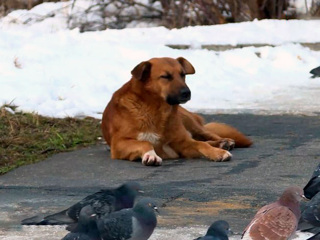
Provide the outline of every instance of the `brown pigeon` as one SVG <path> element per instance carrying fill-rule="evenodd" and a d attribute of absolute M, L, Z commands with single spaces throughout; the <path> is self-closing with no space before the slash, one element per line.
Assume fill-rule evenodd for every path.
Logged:
<path fill-rule="evenodd" d="M 299 203 L 304 197 L 302 188 L 296 187 L 290 187 L 286 189 L 278 200 L 261 208 L 257 213 L 249 224 L 244 231 L 241 239 L 248 240 L 286 240 L 296 231 L 298 223 L 300 216 L 300 208 Z"/>

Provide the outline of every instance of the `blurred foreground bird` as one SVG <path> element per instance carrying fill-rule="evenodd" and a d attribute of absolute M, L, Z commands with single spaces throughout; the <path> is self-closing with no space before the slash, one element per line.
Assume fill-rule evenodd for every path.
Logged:
<path fill-rule="evenodd" d="M 98 215 L 102 215 L 106 214 L 126 208 L 132 208 L 134 204 L 134 201 L 139 192 L 142 192 L 140 184 L 136 182 L 128 182 L 115 189 L 105 189 L 90 195 L 84 198 L 84 199 L 70 207 L 62 211 L 39 219 L 38 216 L 33 217 L 22 220 L 21 225 L 57 225 L 72 224 L 78 222 L 80 212 L 83 207 L 89 205 L 93 208 L 94 212 Z"/>
<path fill-rule="evenodd" d="M 75 228 L 71 230 L 71 232 L 66 235 L 62 240 L 101 240 L 101 239 L 97 226 L 96 219 L 96 215 L 93 209 L 90 205 L 86 205 L 88 206 L 83 207 L 80 212 L 78 222 Z"/>
<path fill-rule="evenodd" d="M 298 226 L 298 230 L 305 232 L 309 232 L 316 233 L 317 235 L 310 239 L 315 239 L 320 238 L 320 234 L 318 234 L 320 232 L 320 163 L 314 171 L 309 181 L 304 188 L 304 193 L 306 197 L 311 200 L 308 202 L 302 202 L 300 206 L 301 210 L 301 217 Z"/>
<path fill-rule="evenodd" d="M 314 233 L 319 233 L 320 231 L 320 193 L 318 192 L 309 202 L 305 203 L 301 212 L 301 218 L 299 222 L 298 229 L 302 231 L 306 231 Z"/>
<path fill-rule="evenodd" d="M 311 178 L 304 188 L 304 194 L 306 198 L 311 199 L 320 191 L 320 164 L 319 164 L 314 171 L 311 177 Z"/>
<path fill-rule="evenodd" d="M 312 78 L 320 77 L 320 65 L 319 67 L 313 69 L 309 72 L 313 75 Z"/>
<path fill-rule="evenodd" d="M 223 220 L 218 220 L 220 221 L 215 221 L 209 228 L 205 236 L 194 239 L 195 240 L 228 240 L 228 234 L 231 232 L 229 226 L 228 222 L 227 222 Z"/>
<path fill-rule="evenodd" d="M 306 240 L 320 240 L 320 232 L 311 237 Z"/>
<path fill-rule="evenodd" d="M 155 228 L 157 224 L 157 220 L 155 212 L 157 209 L 155 204 L 153 200 L 149 198 L 142 198 L 133 208 L 129 209 L 124 209 L 99 218 L 97 220 L 97 224 L 102 240 L 145 240 L 149 239 Z"/>
<path fill-rule="evenodd" d="M 299 217 L 300 219 L 300 208 L 299 203 L 304 197 L 302 188 L 297 187 L 290 187 L 286 189 L 278 200 L 261 208 L 257 213 L 249 224 L 244 231 L 241 239 L 248 240 L 284 240 L 288 239 L 292 235 L 293 235 L 297 228 Z"/>

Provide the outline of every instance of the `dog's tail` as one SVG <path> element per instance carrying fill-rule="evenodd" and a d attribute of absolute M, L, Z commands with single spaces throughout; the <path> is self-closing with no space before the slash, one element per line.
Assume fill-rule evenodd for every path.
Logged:
<path fill-rule="evenodd" d="M 222 123 L 212 122 L 204 125 L 205 129 L 213 133 L 218 135 L 223 138 L 230 138 L 234 140 L 235 142 L 235 147 L 243 148 L 251 146 L 253 142 L 242 133 L 235 128 L 229 125 Z"/>

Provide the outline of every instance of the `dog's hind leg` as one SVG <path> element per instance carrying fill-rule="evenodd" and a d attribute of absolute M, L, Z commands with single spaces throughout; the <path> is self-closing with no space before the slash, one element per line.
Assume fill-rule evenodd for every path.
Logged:
<path fill-rule="evenodd" d="M 234 147 L 235 143 L 233 139 L 229 138 L 223 138 L 216 134 L 212 131 L 207 130 L 204 126 L 204 121 L 201 116 L 198 115 L 188 111 L 180 106 L 178 110 L 184 126 L 186 129 L 191 135 L 193 139 L 200 141 L 207 141 L 211 146 L 220 148 L 228 150 L 232 150 Z"/>
<path fill-rule="evenodd" d="M 212 134 L 216 134 L 223 138 L 230 138 L 234 140 L 235 142 L 235 147 L 248 147 L 252 145 L 252 141 L 237 129 L 229 125 L 222 123 L 210 122 L 212 123 L 205 124 L 204 126 L 205 130 L 211 133 Z"/>
<path fill-rule="evenodd" d="M 207 142 L 197 141 L 193 139 L 189 138 L 191 139 L 185 139 L 184 141 L 180 141 L 172 144 L 173 149 L 179 153 L 182 157 L 191 158 L 199 158 L 204 157 L 214 161 L 226 161 L 230 160 L 232 156 L 231 153 L 225 150 L 219 148 L 213 147 L 209 144 Z"/>
<path fill-rule="evenodd" d="M 151 165 L 157 166 L 162 164 L 162 158 L 159 157 L 156 153 L 151 143 L 147 141 L 141 141 L 133 139 L 113 139 L 111 145 L 111 158 L 116 159 L 128 159 L 131 161 L 138 159 L 142 159 L 142 164 L 150 166 Z"/>

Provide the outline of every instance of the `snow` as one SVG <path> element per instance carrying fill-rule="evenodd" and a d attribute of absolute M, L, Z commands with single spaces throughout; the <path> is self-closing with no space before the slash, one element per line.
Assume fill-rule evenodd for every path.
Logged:
<path fill-rule="evenodd" d="M 169 30 L 163 27 L 139 28 L 129 28 L 121 30 L 110 30 L 80 33 L 78 29 L 68 30 L 66 20 L 70 5 L 66 2 L 41 4 L 30 10 L 21 10 L 15 11 L 0 20 L 0 105 L 9 104 L 19 106 L 18 110 L 33 112 L 52 117 L 81 116 L 91 116 L 99 118 L 114 91 L 130 79 L 130 72 L 139 63 L 154 57 L 166 56 L 175 58 L 182 55 L 195 66 L 196 74 L 187 76 L 187 82 L 192 92 L 192 99 L 184 106 L 190 110 L 206 112 L 250 112 L 258 114 L 290 113 L 299 114 L 315 114 L 320 106 L 319 96 L 320 88 L 320 79 L 310 79 L 309 70 L 320 65 L 320 52 L 310 50 L 298 43 L 320 43 L 320 20 L 265 20 L 222 25 L 189 27 Z M 239 48 L 220 52 L 201 49 L 201 45 L 218 45 L 265 44 L 268 46 Z M 181 50 L 169 48 L 170 44 L 189 44 L 191 49 Z M 47 15 L 55 11 L 55 16 L 40 21 L 39 16 Z"/>

